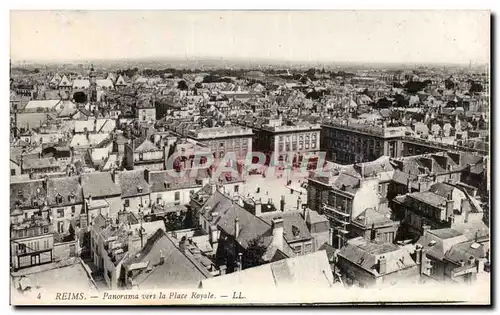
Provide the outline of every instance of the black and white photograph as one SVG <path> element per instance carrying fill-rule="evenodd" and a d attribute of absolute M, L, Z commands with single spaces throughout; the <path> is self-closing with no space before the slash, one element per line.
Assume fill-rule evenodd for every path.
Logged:
<path fill-rule="evenodd" d="M 191 10 L 11 10 L 10 15 L 9 77 L 10 81 L 10 186 L 9 276 L 11 305 L 336 305 L 392 303 L 491 305 L 490 200 L 491 167 L 490 42 L 492 12 L 484 10 L 421 10 L 417 11 L 353 10 Z"/>

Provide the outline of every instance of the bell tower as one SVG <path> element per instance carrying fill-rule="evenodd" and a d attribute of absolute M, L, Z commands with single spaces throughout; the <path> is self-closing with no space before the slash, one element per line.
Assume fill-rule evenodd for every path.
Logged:
<path fill-rule="evenodd" d="M 89 72 L 90 91 L 90 101 L 91 103 L 95 103 L 97 100 L 97 95 L 96 80 L 96 76 L 95 71 L 93 65 L 91 65 L 90 74 Z"/>

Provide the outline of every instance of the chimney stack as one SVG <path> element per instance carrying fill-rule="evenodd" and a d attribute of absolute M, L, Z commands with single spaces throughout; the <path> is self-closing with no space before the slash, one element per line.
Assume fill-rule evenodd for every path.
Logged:
<path fill-rule="evenodd" d="M 162 250 L 160 250 L 160 264 L 163 265 L 164 263 L 165 257 Z"/>
<path fill-rule="evenodd" d="M 285 204 L 285 199 L 284 195 L 281 196 L 280 205 L 280 211 L 284 212 Z"/>
<path fill-rule="evenodd" d="M 449 218 L 453 216 L 454 214 L 454 202 L 452 197 L 452 193 L 450 192 L 448 195 L 446 203 L 446 217 Z"/>
<path fill-rule="evenodd" d="M 113 169 L 111 173 L 112 179 L 115 185 L 120 185 L 119 175 L 120 175 L 118 171 L 115 169 Z"/>
<path fill-rule="evenodd" d="M 144 171 L 144 178 L 147 183 L 150 184 L 150 170 L 146 168 Z"/>
<path fill-rule="evenodd" d="M 387 262 L 385 257 L 383 256 L 381 256 L 378 262 L 379 266 L 378 270 L 380 275 L 386 274 L 387 270 Z"/>
<path fill-rule="evenodd" d="M 262 203 L 260 199 L 259 200 L 255 200 L 254 203 L 254 212 L 255 216 L 260 217 L 262 213 Z"/>
<path fill-rule="evenodd" d="M 235 238 L 238 238 L 239 237 L 240 229 L 240 225 L 239 220 L 237 217 L 235 220 Z"/>
<path fill-rule="evenodd" d="M 427 232 L 431 230 L 431 226 L 429 225 L 423 225 L 422 228 L 424 237 L 426 235 L 427 233 Z"/>
<path fill-rule="evenodd" d="M 272 221 L 272 244 L 282 251 L 283 249 L 283 244 L 284 226 L 284 222 L 282 218 L 274 218 Z"/>
<path fill-rule="evenodd" d="M 328 245 L 333 246 L 333 242 L 334 230 L 333 228 L 329 228 L 329 234 Z"/>
<path fill-rule="evenodd" d="M 226 274 L 227 267 L 226 265 L 222 265 L 219 267 L 220 273 L 221 276 Z"/>

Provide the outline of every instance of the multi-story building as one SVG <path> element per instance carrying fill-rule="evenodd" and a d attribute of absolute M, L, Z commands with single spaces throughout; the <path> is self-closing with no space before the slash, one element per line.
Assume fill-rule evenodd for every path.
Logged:
<path fill-rule="evenodd" d="M 44 180 L 30 180 L 25 182 L 11 183 L 10 188 L 11 197 L 10 208 L 11 264 L 14 269 L 23 268 L 42 264 L 52 262 L 53 258 L 54 238 L 52 224 L 50 221 L 50 209 L 45 205 L 46 193 L 46 185 Z"/>
<path fill-rule="evenodd" d="M 321 149 L 326 152 L 326 160 L 330 160 L 343 164 L 348 164 L 372 161 L 382 156 L 399 157 L 403 149 L 401 139 L 405 134 L 406 129 L 403 127 L 397 127 L 375 126 L 347 120 L 321 125 Z"/>
<path fill-rule="evenodd" d="M 227 153 L 232 152 L 234 153 L 237 159 L 246 159 L 247 153 L 252 152 L 252 141 L 253 133 L 251 129 L 235 126 L 229 126 L 227 127 L 222 127 L 206 128 L 191 130 L 187 133 L 187 136 L 200 142 L 208 146 L 215 154 L 215 159 L 222 159 Z"/>
<path fill-rule="evenodd" d="M 276 122 L 272 121 L 268 121 L 268 123 L 264 124 L 260 127 L 254 127 L 254 131 L 256 135 L 255 142 L 255 148 L 257 151 L 272 155 L 279 160 L 287 160 L 290 153 L 294 153 L 294 162 L 299 163 L 304 155 L 314 156 L 320 149 L 320 135 L 321 127 L 317 124 L 311 124 L 307 122 L 301 122 L 290 125 L 285 125 L 280 121 Z"/>

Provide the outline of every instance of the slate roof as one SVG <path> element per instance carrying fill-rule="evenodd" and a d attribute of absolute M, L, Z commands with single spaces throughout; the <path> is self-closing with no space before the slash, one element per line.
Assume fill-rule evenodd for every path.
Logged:
<path fill-rule="evenodd" d="M 201 282 L 202 289 L 243 288 L 255 288 L 255 279 L 258 279 L 259 284 L 259 288 L 281 288 L 289 286 L 295 287 L 318 288 L 328 289 L 333 286 L 334 281 L 326 251 L 318 251 L 305 255 L 281 260 L 260 266 L 246 269 L 241 271 L 208 279 Z"/>
<path fill-rule="evenodd" d="M 16 206 L 17 203 L 20 208 L 33 208 L 32 201 L 37 200 L 41 202 L 46 199 L 46 190 L 43 183 L 43 180 L 28 180 L 30 181 L 19 182 L 10 184 L 10 206 L 11 212 Z"/>
<path fill-rule="evenodd" d="M 81 204 L 83 201 L 83 197 L 78 175 L 70 177 L 49 178 L 47 181 L 47 201 L 49 205 L 57 205 L 62 206 L 76 204 Z M 62 198 L 62 203 L 58 204 L 56 201 L 56 198 L 59 194 Z M 74 202 L 70 202 L 70 196 L 74 196 Z"/>
<path fill-rule="evenodd" d="M 97 197 L 116 196 L 121 194 L 121 187 L 115 184 L 112 179 L 111 174 L 107 172 L 96 172 L 92 173 L 88 173 L 82 174 L 82 186 L 84 199 L 90 196 L 94 198 Z"/>
<path fill-rule="evenodd" d="M 380 276 L 377 270 L 378 259 L 383 255 L 386 259 L 386 274 L 396 272 L 416 265 L 409 253 L 405 248 L 400 248 L 393 244 L 389 243 L 378 243 L 366 240 L 360 237 L 349 240 L 347 245 L 339 251 L 338 255 L 358 266 L 375 276 Z"/>
<path fill-rule="evenodd" d="M 206 202 L 205 207 L 210 207 L 211 211 L 203 211 L 202 215 L 210 221 L 212 218 L 210 213 L 217 212 L 218 216 L 216 217 L 215 224 L 227 234 L 233 236 L 235 235 L 235 219 L 239 218 L 240 230 L 239 236 L 236 239 L 243 248 L 247 247 L 250 241 L 263 236 L 264 246 L 268 247 L 271 242 L 272 233 L 271 226 L 263 220 L 255 216 L 238 205 L 236 204 L 229 198 L 217 191 Z"/>
<path fill-rule="evenodd" d="M 130 197 L 139 196 L 149 194 L 151 190 L 149 185 L 145 179 L 144 170 L 133 170 L 131 171 L 123 171 L 119 174 L 120 178 L 120 185 L 123 198 Z M 142 191 L 138 190 L 142 189 Z"/>
<path fill-rule="evenodd" d="M 261 219 L 265 221 L 270 225 L 272 225 L 272 219 L 277 218 L 283 218 L 284 238 L 288 243 L 292 243 L 298 241 L 302 241 L 311 239 L 312 237 L 307 227 L 306 223 L 298 211 L 288 211 L 284 212 L 279 212 L 265 213 L 261 215 Z"/>
<path fill-rule="evenodd" d="M 22 166 L 23 170 L 37 169 L 54 168 L 58 168 L 59 166 L 54 158 L 49 157 L 47 158 L 27 158 L 25 157 L 23 161 Z"/>
<path fill-rule="evenodd" d="M 212 276 L 201 266 L 181 252 L 172 239 L 167 236 L 163 230 L 158 229 L 148 240 L 139 254 L 124 262 L 125 268 L 129 268 L 138 263 L 145 262 L 148 267 L 132 278 L 140 289 L 149 289 L 172 288 L 178 289 L 187 288 L 196 289 L 201 281 Z M 164 263 L 160 265 L 160 256 L 164 254 Z"/>
<path fill-rule="evenodd" d="M 154 171 L 150 172 L 150 178 L 151 192 L 160 192 L 180 189 L 194 187 L 200 187 L 201 185 L 196 183 L 196 178 L 189 176 L 183 176 L 179 177 L 170 175 L 170 171 L 164 170 L 166 171 Z M 170 188 L 165 187 L 165 183 L 170 183 Z"/>

